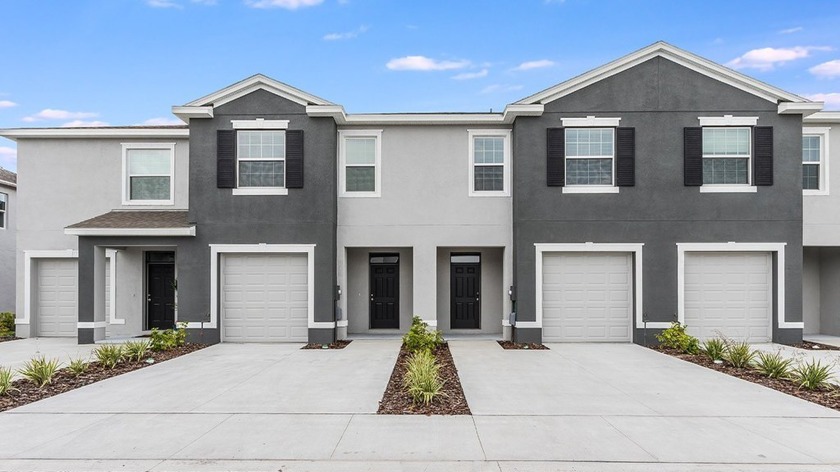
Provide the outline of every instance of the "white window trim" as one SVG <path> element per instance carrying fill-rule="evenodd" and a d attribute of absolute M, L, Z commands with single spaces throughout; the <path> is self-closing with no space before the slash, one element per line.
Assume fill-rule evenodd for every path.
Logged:
<path fill-rule="evenodd" d="M 561 192 L 572 194 L 576 193 L 585 194 L 612 193 L 620 193 L 620 188 L 615 185 L 616 175 L 616 136 L 615 129 L 618 125 L 620 118 L 597 118 L 590 116 L 586 118 L 564 118 L 563 121 L 564 128 L 611 128 L 613 135 L 613 152 L 612 156 L 575 156 L 570 159 L 604 159 L 609 158 L 612 162 L 612 168 L 611 175 L 612 183 L 608 185 L 567 184 L 563 186 Z M 564 129 L 564 160 L 563 164 L 565 173 L 567 161 L 569 157 L 566 151 L 567 141 L 565 138 L 566 129 Z M 581 121 L 579 125 L 566 124 L 568 120 L 588 120 L 586 121 Z M 589 123 L 607 123 L 607 125 L 591 124 Z"/>
<path fill-rule="evenodd" d="M 758 117 L 744 117 L 729 115 L 722 115 L 724 116 L 712 117 L 698 117 L 699 123 L 701 127 L 742 127 L 755 126 L 757 125 Z"/>
<path fill-rule="evenodd" d="M 288 195 L 288 189 L 284 187 L 247 187 L 243 188 L 232 188 L 232 195 L 238 196 L 241 195 Z M 237 182 L 238 180 L 238 174 L 237 176 Z"/>
<path fill-rule="evenodd" d="M 587 127 L 610 128 L 615 128 L 619 126 L 621 118 L 613 117 L 602 117 L 588 116 L 584 118 L 577 117 L 561 118 L 562 127 Z"/>
<path fill-rule="evenodd" d="M 700 186 L 700 193 L 757 193 L 757 187 L 752 185 L 736 184 L 709 184 Z"/>
<path fill-rule="evenodd" d="M 734 117 L 731 115 L 725 115 L 722 117 L 699 117 L 701 128 L 701 147 L 702 145 L 702 129 L 707 127 L 710 128 L 747 128 L 749 132 L 749 142 L 748 147 L 749 153 L 747 166 L 748 174 L 748 180 L 746 184 L 704 184 L 699 187 L 699 193 L 757 193 L 757 186 L 754 185 L 753 164 L 754 155 L 753 144 L 753 130 L 748 127 L 756 125 L 758 117 Z M 744 157 L 724 155 L 722 156 L 714 155 L 710 155 L 709 158 L 738 158 L 743 159 Z M 702 152 L 701 159 L 707 159 L 706 154 Z"/>
<path fill-rule="evenodd" d="M 343 198 L 374 198 L 381 197 L 381 156 L 382 136 L 383 130 L 339 130 L 338 154 L 339 168 L 339 196 Z M 374 191 L 352 191 L 348 192 L 346 189 L 346 153 L 345 138 L 375 138 L 375 176 Z"/>
<path fill-rule="evenodd" d="M 468 129 L 468 162 L 469 166 L 468 177 L 468 195 L 471 197 L 506 197 L 511 195 L 511 129 Z M 502 137 L 504 142 L 503 147 L 503 190 L 499 191 L 475 191 L 475 172 L 474 140 L 478 137 Z"/>
<path fill-rule="evenodd" d="M 778 328 L 783 329 L 804 329 L 804 322 L 794 322 L 786 320 L 785 301 L 785 249 L 786 243 L 747 243 L 729 242 L 725 243 L 677 243 L 677 258 L 678 269 L 677 273 L 678 307 L 678 322 L 685 324 L 685 252 L 761 252 L 776 253 L 777 256 L 775 278 L 777 304 Z M 771 337 L 773 325 L 771 315 Z"/>
<path fill-rule="evenodd" d="M 267 120 L 259 118 L 254 120 L 231 120 L 232 129 L 237 130 L 241 129 L 244 130 L 288 130 L 289 120 Z"/>
<path fill-rule="evenodd" d="M 813 189 L 803 189 L 803 195 L 814 196 L 825 196 L 830 194 L 829 185 L 829 155 L 829 133 L 832 127 L 805 127 L 803 130 L 803 135 L 816 136 L 820 137 L 820 159 L 819 163 L 820 168 L 819 179 L 820 188 L 815 190 Z"/>
<path fill-rule="evenodd" d="M 308 329 L 330 329 L 335 327 L 335 322 L 314 322 L 315 284 L 315 272 L 314 267 L 315 244 L 261 244 L 210 244 L 210 323 L 194 322 L 189 322 L 187 327 L 191 329 L 198 329 L 205 328 L 214 329 L 220 327 L 219 318 L 220 276 L 219 269 L 220 255 L 227 254 L 239 254 L 250 253 L 254 254 L 277 253 L 307 253 L 308 271 Z"/>
<path fill-rule="evenodd" d="M 288 195 L 288 190 L 286 186 L 287 171 L 286 166 L 286 138 L 284 135 L 284 155 L 282 159 L 284 166 L 284 181 L 282 187 L 239 187 L 239 165 L 240 161 L 239 152 L 239 134 L 236 132 L 236 143 L 235 176 L 236 186 L 232 190 L 232 195 L 236 196 L 247 195 Z M 235 127 L 239 122 L 241 131 L 260 131 L 285 130 L 287 127 L 258 127 L 267 120 L 258 119 L 256 120 L 232 120 L 232 123 Z M 271 158 L 245 158 L 244 161 L 276 161 L 281 159 Z M 288 124 L 288 120 L 273 120 L 275 122 Z M 272 122 L 272 119 L 267 121 Z"/>
<path fill-rule="evenodd" d="M 174 205 L 175 193 L 175 149 L 176 143 L 121 143 L 122 147 L 122 205 L 127 206 L 169 206 Z M 128 150 L 141 150 L 142 149 L 168 149 L 170 152 L 170 167 L 169 171 L 170 185 L 170 198 L 167 200 L 132 200 L 129 195 L 130 189 L 129 180 L 130 178 L 128 166 Z"/>
<path fill-rule="evenodd" d="M 0 195 L 5 196 L 4 203 L 5 201 L 5 209 L 0 212 L 0 230 L 5 231 L 8 226 L 8 218 L 7 216 L 9 208 L 9 194 L 4 192 L 0 192 Z"/>
<path fill-rule="evenodd" d="M 545 253 L 566 252 L 611 252 L 632 253 L 634 257 L 634 296 L 635 326 L 631 326 L 631 331 L 636 328 L 644 327 L 643 314 L 643 261 L 642 252 L 644 243 L 599 243 L 587 242 L 585 243 L 535 243 L 535 271 L 536 321 L 516 321 L 515 328 L 542 328 L 543 312 L 542 290 L 543 270 L 543 257 Z M 663 322 L 647 322 L 647 328 L 669 327 L 669 323 Z M 631 333 L 631 341 L 633 337 Z"/>

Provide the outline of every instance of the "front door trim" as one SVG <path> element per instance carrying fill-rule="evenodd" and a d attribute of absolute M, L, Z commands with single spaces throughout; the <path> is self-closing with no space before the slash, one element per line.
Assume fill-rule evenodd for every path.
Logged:
<path fill-rule="evenodd" d="M 153 301 L 152 294 L 153 287 L 151 283 L 151 279 L 154 271 L 164 270 L 171 270 L 172 288 L 172 299 L 171 303 L 172 307 L 171 319 L 173 327 L 176 322 L 177 318 L 175 305 L 177 297 L 176 293 L 177 287 L 175 257 L 175 251 L 144 251 L 143 254 L 145 273 L 145 290 L 146 294 L 144 307 L 145 321 L 145 327 L 148 331 L 154 328 L 163 329 L 170 329 L 166 327 L 168 319 L 164 315 L 163 324 L 160 326 L 153 326 L 152 311 L 150 305 Z M 159 261 L 157 256 L 162 256 Z M 167 298 L 164 294 L 160 296 Z M 162 302 L 167 303 L 168 299 Z"/>
<path fill-rule="evenodd" d="M 450 329 L 481 329 L 481 253 L 450 253 Z M 456 300 L 455 279 L 456 275 L 453 269 L 457 266 L 470 267 L 477 267 L 478 270 L 475 276 L 477 280 L 476 307 L 475 326 L 463 327 L 455 327 L 453 318 L 456 312 Z M 456 257 L 461 260 L 455 261 Z"/>
<path fill-rule="evenodd" d="M 368 321 L 369 329 L 400 329 L 400 287 L 399 283 L 400 267 L 399 260 L 401 256 L 397 253 L 371 253 L 368 255 L 369 265 L 369 289 L 370 295 Z M 389 278 L 395 279 L 395 296 L 386 298 L 394 298 L 393 302 L 396 306 L 396 313 L 395 326 L 374 326 L 374 312 L 376 301 L 376 296 L 374 282 L 375 275 L 374 268 L 378 266 L 390 266 L 395 267 L 395 275 Z"/>

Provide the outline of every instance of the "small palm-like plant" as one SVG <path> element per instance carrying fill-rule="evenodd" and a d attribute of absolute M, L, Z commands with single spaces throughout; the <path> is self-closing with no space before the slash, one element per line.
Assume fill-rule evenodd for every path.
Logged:
<path fill-rule="evenodd" d="M 0 396 L 7 395 L 13 391 L 18 391 L 12 384 L 12 370 L 8 368 L 4 368 L 0 367 Z"/>
<path fill-rule="evenodd" d="M 780 352 L 772 353 L 758 352 L 756 360 L 754 364 L 755 369 L 761 374 L 769 378 L 778 379 L 784 379 L 789 377 L 791 372 L 792 359 L 785 359 Z"/>
<path fill-rule="evenodd" d="M 807 362 L 803 362 L 793 369 L 791 376 L 793 380 L 800 388 L 804 388 L 808 390 L 831 389 L 832 386 L 829 380 L 832 376 L 830 365 L 822 365 L 819 360 L 813 361 Z"/>
<path fill-rule="evenodd" d="M 439 372 L 440 368 L 433 354 L 426 350 L 422 350 L 412 354 L 408 361 L 407 368 L 404 378 L 404 384 L 415 403 L 430 404 L 437 396 L 442 394 L 444 383 L 440 378 Z"/>
<path fill-rule="evenodd" d="M 756 355 L 756 351 L 753 350 L 747 342 L 735 342 L 727 345 L 727 347 L 723 358 L 734 367 L 739 368 L 745 368 L 750 366 Z"/>
<path fill-rule="evenodd" d="M 726 349 L 726 344 L 724 340 L 719 338 L 712 338 L 704 341 L 701 347 L 701 352 L 709 358 L 710 360 L 715 361 L 723 360 Z"/>
<path fill-rule="evenodd" d="M 69 361 L 67 369 L 74 377 L 78 377 L 87 371 L 89 364 L 86 360 L 81 358 L 73 359 Z"/>
<path fill-rule="evenodd" d="M 125 358 L 130 361 L 140 361 L 150 351 L 151 345 L 151 341 L 132 341 L 125 343 L 124 348 L 125 354 Z"/>
<path fill-rule="evenodd" d="M 31 359 L 25 364 L 23 368 L 18 371 L 23 377 L 29 380 L 41 388 L 50 383 L 58 369 L 60 362 L 56 359 L 47 359 L 42 356 Z"/>
<path fill-rule="evenodd" d="M 123 346 L 115 344 L 103 344 L 96 348 L 94 353 L 96 358 L 100 364 L 109 369 L 113 369 L 118 363 L 124 360 L 125 356 L 125 352 Z"/>

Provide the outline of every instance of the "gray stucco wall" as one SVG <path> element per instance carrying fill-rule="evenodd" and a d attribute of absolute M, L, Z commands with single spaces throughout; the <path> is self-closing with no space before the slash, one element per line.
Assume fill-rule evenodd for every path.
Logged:
<path fill-rule="evenodd" d="M 786 321 L 802 321 L 802 296 L 801 115 L 778 115 L 776 105 L 663 59 L 658 57 L 546 105 L 543 117 L 517 119 L 514 129 L 514 275 L 518 294 L 517 321 L 535 321 L 535 243 L 643 243 L 643 310 L 651 321 L 672 321 L 677 310 L 677 242 L 786 242 L 785 263 Z M 757 116 L 759 126 L 774 126 L 774 186 L 758 188 L 756 193 L 701 194 L 698 188 L 683 186 L 683 127 L 699 127 L 698 116 Z M 546 187 L 546 128 L 562 126 L 559 118 L 591 116 L 621 118 L 620 125 L 636 128 L 636 187 L 622 187 L 619 194 L 562 194 L 562 187 Z M 779 330 L 774 319 L 774 338 L 778 341 L 794 341 L 802 335 L 800 330 Z M 538 340 L 539 330 L 515 330 L 519 340 Z M 642 333 L 637 328 L 634 339 L 641 343 Z"/>
<path fill-rule="evenodd" d="M 344 316 L 348 321 L 348 334 L 389 333 L 403 333 L 407 331 L 411 324 L 413 313 L 413 256 L 411 248 L 347 248 L 347 255 L 348 272 L 346 289 L 342 298 L 346 298 L 346 304 L 351 316 Z M 369 305 L 370 281 L 370 269 L 369 256 L 373 253 L 383 254 L 388 253 L 399 253 L 400 326 L 399 330 L 370 329 Z"/>
<path fill-rule="evenodd" d="M 15 259 L 16 239 L 15 235 L 16 229 L 17 208 L 16 205 L 16 188 L 0 184 L 0 193 L 7 194 L 6 211 L 6 224 L 4 229 L 0 229 L 0 312 L 15 312 L 15 287 L 16 263 Z"/>
<path fill-rule="evenodd" d="M 438 328 L 445 333 L 465 333 L 498 334 L 502 332 L 502 325 L 499 320 L 504 317 L 503 308 L 503 299 L 507 298 L 502 286 L 503 274 L 503 260 L 504 248 L 439 248 L 437 254 L 437 269 L 438 273 L 437 298 Z M 480 307 L 481 318 L 479 330 L 473 330 L 451 329 L 451 257 L 452 253 L 480 253 L 481 268 Z"/>
<path fill-rule="evenodd" d="M 214 119 L 193 119 L 190 124 L 190 188 L 189 220 L 197 223 L 197 236 L 179 246 L 179 292 L 179 317 L 183 320 L 198 321 L 210 311 L 210 244 L 315 244 L 315 321 L 334 322 L 334 305 L 336 245 L 335 241 L 336 215 L 336 129 L 333 119 L 308 117 L 302 106 L 261 89 L 214 109 Z M 244 120 L 257 118 L 290 120 L 289 129 L 304 130 L 304 189 L 290 189 L 285 196 L 233 196 L 230 189 L 217 189 L 216 172 L 216 130 L 232 128 L 231 120 Z M 335 331 L 331 330 L 310 330 L 310 342 L 331 342 Z M 217 342 L 220 332 L 204 333 Z"/>

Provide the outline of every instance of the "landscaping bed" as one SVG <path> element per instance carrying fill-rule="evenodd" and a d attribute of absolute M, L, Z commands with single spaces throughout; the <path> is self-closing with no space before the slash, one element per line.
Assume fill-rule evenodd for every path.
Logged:
<path fill-rule="evenodd" d="M 792 347 L 808 350 L 819 350 L 836 351 L 840 350 L 840 347 L 828 345 L 820 343 L 808 341 L 804 341 L 800 343 L 796 344 L 789 345 Z"/>
<path fill-rule="evenodd" d="M 0 343 L 10 341 L 22 339 L 14 336 L 6 336 L 4 337 L 0 337 Z"/>
<path fill-rule="evenodd" d="M 305 345 L 300 349 L 343 349 L 353 341 L 351 340 L 337 340 L 329 344 L 311 343 Z"/>
<path fill-rule="evenodd" d="M 379 406 L 377 414 L 438 415 L 471 415 L 470 410 L 463 392 L 455 365 L 447 343 L 444 343 L 431 351 L 440 366 L 440 376 L 444 383 L 440 394 L 431 402 L 427 404 L 415 402 L 404 386 L 404 378 L 406 373 L 407 363 L 411 354 L 404 346 L 400 352 L 396 364 Z"/>
<path fill-rule="evenodd" d="M 19 378 L 12 383 L 13 390 L 4 395 L 0 395 L 0 412 L 21 406 L 109 378 L 149 366 L 193 352 L 207 346 L 202 344 L 185 344 L 181 346 L 173 347 L 163 351 L 150 351 L 139 361 L 122 361 L 110 369 L 105 367 L 96 361 L 90 362 L 85 372 L 75 377 L 67 368 L 59 369 L 52 378 L 51 382 L 40 389 L 28 379 Z M 152 358 L 153 362 L 147 360 Z"/>
<path fill-rule="evenodd" d="M 498 343 L 503 349 L 510 350 L 550 350 L 547 346 L 537 343 L 517 343 L 510 341 L 505 341 L 499 340 Z"/>

